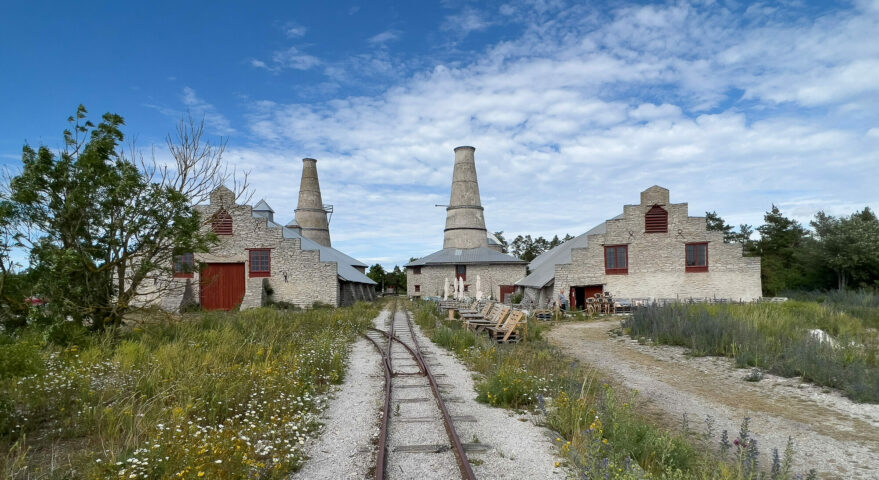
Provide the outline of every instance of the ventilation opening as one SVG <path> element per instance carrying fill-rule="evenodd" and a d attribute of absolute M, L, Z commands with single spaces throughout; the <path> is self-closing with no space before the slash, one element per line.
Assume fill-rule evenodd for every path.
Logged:
<path fill-rule="evenodd" d="M 645 233 L 667 233 L 668 229 L 668 212 L 658 205 L 654 205 L 645 215 Z"/>
<path fill-rule="evenodd" d="M 220 235 L 233 235 L 233 221 L 232 216 L 224 209 L 222 209 L 216 213 L 212 222 L 212 229 L 215 234 Z"/>

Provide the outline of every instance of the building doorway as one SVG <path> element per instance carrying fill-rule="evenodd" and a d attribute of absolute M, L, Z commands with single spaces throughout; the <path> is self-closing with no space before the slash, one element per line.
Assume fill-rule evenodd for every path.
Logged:
<path fill-rule="evenodd" d="M 244 263 L 207 263 L 202 270 L 200 277 L 200 302 L 203 310 L 232 310 L 242 303 L 245 292 L 245 272 Z"/>
<path fill-rule="evenodd" d="M 579 310 L 584 310 L 586 306 L 586 302 L 588 298 L 594 298 L 595 294 L 603 293 L 603 285 L 590 285 L 586 286 L 575 286 L 571 287 L 572 299 L 572 307 Z"/>
<path fill-rule="evenodd" d="M 517 287 L 514 285 L 500 285 L 500 298 L 502 303 L 512 303 L 512 298 L 515 294 Z"/>

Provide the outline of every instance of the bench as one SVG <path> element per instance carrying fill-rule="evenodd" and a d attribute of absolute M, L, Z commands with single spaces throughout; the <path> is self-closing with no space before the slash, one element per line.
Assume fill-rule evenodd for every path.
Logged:
<path fill-rule="evenodd" d="M 495 304 L 496 308 L 493 314 L 481 319 L 470 319 L 466 320 L 466 324 L 469 329 L 479 332 L 485 328 L 491 326 L 500 326 L 511 310 L 510 307 L 500 304 Z"/>
<path fill-rule="evenodd" d="M 514 310 L 501 325 L 486 328 L 490 338 L 495 341 L 500 343 L 517 342 L 521 340 L 522 336 L 521 329 L 527 326 L 525 312 Z"/>

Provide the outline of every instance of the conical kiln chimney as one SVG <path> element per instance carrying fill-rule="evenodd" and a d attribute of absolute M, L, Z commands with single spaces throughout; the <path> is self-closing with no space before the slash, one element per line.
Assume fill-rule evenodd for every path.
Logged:
<path fill-rule="evenodd" d="M 450 201 L 447 211 L 447 218 L 444 233 L 444 248 L 468 249 L 488 246 L 483 209 L 481 203 L 474 156 L 475 148 L 470 146 L 460 146 L 454 149 L 455 159 Z"/>
<path fill-rule="evenodd" d="M 327 213 L 323 206 L 316 164 L 317 160 L 310 158 L 304 158 L 298 205 L 295 211 L 295 219 L 301 229 L 301 235 L 325 246 L 331 246 L 330 234 L 328 224 Z"/>

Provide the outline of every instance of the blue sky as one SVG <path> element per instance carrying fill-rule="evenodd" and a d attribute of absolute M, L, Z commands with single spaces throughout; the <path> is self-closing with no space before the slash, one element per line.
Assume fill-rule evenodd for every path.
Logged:
<path fill-rule="evenodd" d="M 59 146 L 66 117 L 82 102 L 95 118 L 109 110 L 125 116 L 128 133 L 147 153 L 154 144 L 158 158 L 164 158 L 163 140 L 186 110 L 205 118 L 211 135 L 229 137 L 226 160 L 237 169 L 250 171 L 255 200 L 266 198 L 284 223 L 294 215 L 302 157 L 316 157 L 325 201 L 336 206 L 331 226 L 334 245 L 364 261 L 392 266 L 441 248 L 444 211 L 432 205 L 448 203 L 454 146 L 474 145 L 488 229 L 508 236 L 579 234 L 638 200 L 638 192 L 656 183 L 671 189 L 672 202 L 689 202 L 692 216 L 714 209 L 730 223 L 759 224 L 772 203 L 804 223 L 818 210 L 841 215 L 879 202 L 879 1 L 845 3 L 771 2 L 578 3 L 558 0 L 450 1 L 438 2 L 85 2 L 18 2 L 5 4 L 0 22 L 0 164 L 15 169 L 23 144 Z"/>

